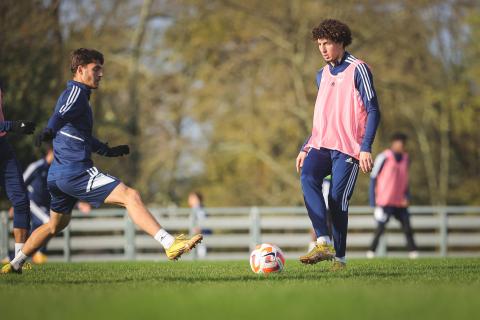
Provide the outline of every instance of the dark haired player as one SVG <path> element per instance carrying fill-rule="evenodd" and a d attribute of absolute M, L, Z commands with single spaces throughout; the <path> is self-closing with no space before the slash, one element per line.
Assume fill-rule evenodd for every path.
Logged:
<path fill-rule="evenodd" d="M 367 253 L 367 258 L 373 258 L 380 239 L 391 216 L 393 216 L 400 222 L 407 241 L 407 245 L 409 252 L 409 257 L 413 259 L 418 257 L 418 253 L 413 236 L 408 209 L 409 197 L 409 176 L 408 174 L 410 161 L 406 148 L 407 136 L 402 133 L 394 133 L 391 138 L 391 146 L 376 157 L 371 174 L 370 193 L 370 206 L 375 207 L 374 216 L 377 223 L 377 228 L 370 249 Z"/>
<path fill-rule="evenodd" d="M 362 61 L 348 53 L 345 48 L 352 42 L 351 33 L 348 25 L 336 20 L 328 19 L 321 22 L 319 26 L 312 30 L 313 38 L 317 43 L 321 54 L 327 64 L 316 75 L 318 91 L 315 107 L 312 133 L 303 146 L 296 160 L 297 171 L 301 171 L 301 183 L 306 207 L 317 237 L 317 245 L 309 252 L 300 258 L 301 263 L 312 264 L 326 260 L 334 260 L 332 271 L 342 269 L 346 266 L 346 246 L 348 222 L 348 205 L 353 192 L 359 168 L 366 173 L 371 171 L 373 165 L 371 150 L 380 116 L 376 93 L 373 84 L 372 75 L 368 66 Z M 331 183 L 328 199 L 332 219 L 333 233 L 333 245 L 328 235 L 327 216 L 326 205 L 322 195 L 322 182 L 324 178 L 331 174 Z"/>
<path fill-rule="evenodd" d="M 97 89 L 103 75 L 103 67 L 104 59 L 101 53 L 95 50 L 80 48 L 73 52 L 71 58 L 71 70 L 73 74 L 73 80 L 68 81 L 67 88 L 60 96 L 54 111 L 46 127 L 38 137 L 38 144 L 53 139 L 54 151 L 54 160 L 50 167 L 47 180 L 51 197 L 50 216 L 49 222 L 36 229 L 31 235 L 23 247 L 11 262 L 3 267 L 0 273 L 20 272 L 23 262 L 48 240 L 67 226 L 70 220 L 72 209 L 77 201 L 85 201 L 98 208 L 102 203 L 119 205 L 126 208 L 130 217 L 139 227 L 157 240 L 164 248 L 169 259 L 176 260 L 184 253 L 189 251 L 202 240 L 202 235 L 195 235 L 190 239 L 186 239 L 182 236 L 175 238 L 162 228 L 146 207 L 137 191 L 127 186 L 116 178 L 100 171 L 93 164 L 91 157 L 92 152 L 108 157 L 117 157 L 129 154 L 129 147 L 125 145 L 110 147 L 105 143 L 101 142 L 92 135 L 93 115 L 89 100 L 92 89 Z"/>
<path fill-rule="evenodd" d="M 30 228 L 30 216 L 29 199 L 22 175 L 22 170 L 17 160 L 14 152 L 6 136 L 7 132 L 26 134 L 32 134 L 36 128 L 34 122 L 20 121 L 8 121 L 4 119 L 3 107 L 3 103 L 5 87 L 0 81 L 0 186 L 6 193 L 13 206 L 13 221 L 15 245 L 15 254 L 21 250 L 28 236 L 28 232 Z"/>

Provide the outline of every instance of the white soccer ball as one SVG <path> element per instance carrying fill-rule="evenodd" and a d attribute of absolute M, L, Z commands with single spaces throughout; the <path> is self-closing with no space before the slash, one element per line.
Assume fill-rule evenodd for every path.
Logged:
<path fill-rule="evenodd" d="M 285 259 L 283 253 L 280 248 L 272 244 L 264 243 L 265 244 L 257 245 L 256 247 L 252 252 L 250 256 L 250 264 L 252 271 L 258 274 L 261 273 L 266 274 L 276 272 L 281 272 L 285 265 Z"/>

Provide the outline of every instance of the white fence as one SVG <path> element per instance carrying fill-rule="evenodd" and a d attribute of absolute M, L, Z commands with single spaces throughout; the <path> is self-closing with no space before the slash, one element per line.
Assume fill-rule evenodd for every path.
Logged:
<path fill-rule="evenodd" d="M 159 208 L 151 210 L 166 229 L 174 233 L 188 233 L 196 226 L 212 231 L 205 236 L 204 242 L 208 251 L 205 259 L 246 259 L 250 250 L 258 243 L 267 242 L 274 243 L 281 247 L 289 258 L 294 258 L 306 252 L 308 244 L 311 240 L 309 220 L 304 207 L 237 207 L 235 208 L 207 208 L 208 218 L 202 221 L 196 221 L 190 209 L 172 208 Z M 62 234 L 51 240 L 48 247 L 50 260 L 77 261 L 102 260 L 160 260 L 165 259 L 159 244 L 150 237 L 136 228 L 122 209 L 102 209 L 93 211 L 87 216 L 74 211 L 71 224 Z M 480 207 L 429 207 L 418 206 L 410 208 L 415 237 L 421 256 L 480 256 Z M 375 225 L 370 207 L 350 207 L 347 257 L 363 257 L 372 239 Z M 406 256 L 404 236 L 397 221 L 392 218 L 377 251 L 380 256 Z M 5 256 L 7 247 L 13 248 L 13 240 L 7 238 L 9 225 L 6 212 L 0 212 L 0 257 Z M 195 252 L 184 258 L 196 259 Z"/>

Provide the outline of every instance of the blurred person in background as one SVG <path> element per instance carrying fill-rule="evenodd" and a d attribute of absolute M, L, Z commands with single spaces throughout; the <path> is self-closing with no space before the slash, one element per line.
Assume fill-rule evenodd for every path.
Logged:
<path fill-rule="evenodd" d="M 25 184 L 22 177 L 22 169 L 6 136 L 8 132 L 20 134 L 33 134 L 35 127 L 35 123 L 21 120 L 19 121 L 11 121 L 5 120 L 4 113 L 4 106 L 3 104 L 5 91 L 5 84 L 0 80 L 0 188 L 5 192 L 13 207 L 13 221 L 15 244 L 15 253 L 18 253 L 23 247 L 27 239 L 30 227 L 30 210 L 28 194 Z"/>
<path fill-rule="evenodd" d="M 198 226 L 200 224 L 207 219 L 208 215 L 204 207 L 204 200 L 203 196 L 200 192 L 196 191 L 191 191 L 188 196 L 188 204 L 191 209 L 192 218 L 194 222 L 194 226 L 192 230 L 192 234 L 196 234 L 200 233 L 204 235 L 213 233 L 210 229 L 204 229 Z M 199 258 L 205 258 L 207 254 L 207 246 L 203 243 L 201 243 L 197 246 L 196 253 Z"/>
<path fill-rule="evenodd" d="M 403 133 L 394 133 L 391 138 L 391 146 L 376 157 L 371 174 L 370 190 L 369 191 L 370 204 L 374 208 L 374 215 L 377 225 L 373 240 L 367 255 L 368 258 L 373 258 L 380 239 L 391 216 L 393 216 L 400 222 L 407 241 L 407 247 L 409 251 L 409 257 L 413 259 L 418 257 L 418 251 L 413 236 L 408 209 L 410 195 L 409 194 L 409 167 L 410 161 L 406 148 L 407 136 Z"/>

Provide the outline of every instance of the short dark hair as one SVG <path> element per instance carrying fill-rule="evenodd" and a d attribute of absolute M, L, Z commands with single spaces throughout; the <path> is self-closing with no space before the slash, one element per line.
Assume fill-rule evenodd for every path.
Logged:
<path fill-rule="evenodd" d="M 189 194 L 194 195 L 198 198 L 198 199 L 201 204 L 203 204 L 203 194 L 201 192 L 197 191 L 193 191 Z"/>
<path fill-rule="evenodd" d="M 102 53 L 98 51 L 93 49 L 80 48 L 75 50 L 71 53 L 71 63 L 70 67 L 72 74 L 75 74 L 79 66 L 84 66 L 90 63 L 98 62 L 103 65 L 104 61 L 104 58 Z"/>
<path fill-rule="evenodd" d="M 408 136 L 404 133 L 400 132 L 396 132 L 391 135 L 391 142 L 396 141 L 403 141 L 401 142 L 406 143 L 408 139 Z"/>
<path fill-rule="evenodd" d="M 313 28 L 312 32 L 313 40 L 323 39 L 327 39 L 332 41 L 336 43 L 341 43 L 345 47 L 351 44 L 352 40 L 351 32 L 349 27 L 344 23 L 334 19 L 326 19 L 321 22 L 317 27 Z"/>

